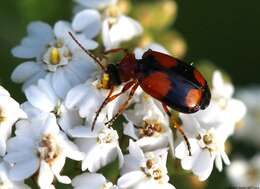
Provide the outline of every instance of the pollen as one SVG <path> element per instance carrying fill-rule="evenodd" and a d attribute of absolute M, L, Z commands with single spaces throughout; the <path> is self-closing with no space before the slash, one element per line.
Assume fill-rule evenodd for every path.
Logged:
<path fill-rule="evenodd" d="M 0 123 L 4 122 L 6 119 L 6 117 L 4 115 L 4 111 L 0 106 Z"/>
<path fill-rule="evenodd" d="M 142 171 L 144 172 L 146 176 L 152 178 L 157 181 L 162 182 L 164 182 L 165 178 L 165 175 L 167 175 L 167 171 L 166 173 L 165 170 L 162 166 L 161 164 L 161 160 L 152 153 L 148 154 L 145 155 L 147 155 L 147 159 L 145 163 L 141 168 Z"/>
<path fill-rule="evenodd" d="M 108 89 L 109 87 L 109 81 L 110 79 L 109 74 L 105 73 L 102 75 L 102 77 L 99 83 L 97 84 L 97 88 L 100 89 Z"/>
<path fill-rule="evenodd" d="M 154 161 L 150 159 L 146 161 L 146 167 L 149 169 L 151 169 L 154 163 Z"/>
<path fill-rule="evenodd" d="M 162 132 L 162 128 L 160 123 L 157 121 L 147 121 L 147 120 L 143 122 L 145 123 L 144 127 L 139 129 L 139 132 L 141 136 L 149 136 L 149 137 Z"/>
<path fill-rule="evenodd" d="M 211 144 L 213 142 L 213 138 L 212 134 L 208 133 L 204 135 L 203 138 L 203 142 L 207 145 Z"/>
<path fill-rule="evenodd" d="M 156 180 L 160 180 L 162 177 L 162 171 L 159 169 L 157 169 L 153 171 L 153 178 Z"/>
<path fill-rule="evenodd" d="M 50 164 L 57 158 L 60 153 L 60 149 L 57 144 L 55 139 L 52 135 L 48 134 L 43 136 L 42 139 L 39 144 L 38 150 L 38 154 L 40 158 Z"/>
<path fill-rule="evenodd" d="M 109 128 L 105 128 L 101 130 L 98 135 L 97 142 L 99 144 L 109 144 L 117 142 L 118 138 L 119 138 L 117 132 L 114 130 Z"/>
<path fill-rule="evenodd" d="M 50 56 L 50 60 L 51 64 L 55 65 L 59 64 L 61 57 L 60 59 L 60 54 L 58 48 L 55 47 L 51 49 Z"/>
<path fill-rule="evenodd" d="M 54 110 L 51 112 L 54 113 L 56 116 L 57 117 L 59 118 L 61 116 L 62 112 L 61 101 L 58 101 L 55 107 L 54 106 Z"/>
<path fill-rule="evenodd" d="M 63 55 L 64 57 L 69 59 L 69 61 L 72 57 L 72 53 L 67 49 L 65 49 L 63 53 Z"/>
<path fill-rule="evenodd" d="M 113 188 L 114 185 L 110 182 L 106 182 L 108 183 L 104 183 L 101 188 L 104 189 L 108 189 Z"/>

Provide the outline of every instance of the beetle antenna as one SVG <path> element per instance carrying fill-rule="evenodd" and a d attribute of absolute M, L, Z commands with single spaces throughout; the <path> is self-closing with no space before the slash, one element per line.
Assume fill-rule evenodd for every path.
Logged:
<path fill-rule="evenodd" d="M 101 68 L 101 69 L 105 71 L 105 68 L 97 57 L 90 52 L 90 51 L 83 47 L 83 46 L 76 38 L 71 32 L 68 32 L 71 37 L 83 51 L 93 59 Z"/>

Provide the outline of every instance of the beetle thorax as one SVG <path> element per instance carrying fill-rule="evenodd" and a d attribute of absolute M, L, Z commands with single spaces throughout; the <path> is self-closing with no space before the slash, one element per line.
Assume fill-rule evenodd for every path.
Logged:
<path fill-rule="evenodd" d="M 118 69 L 118 71 L 121 82 L 126 82 L 132 79 L 136 79 L 137 65 L 136 60 L 134 54 L 130 54 L 130 53 L 126 55 L 125 56 L 117 65 Z"/>

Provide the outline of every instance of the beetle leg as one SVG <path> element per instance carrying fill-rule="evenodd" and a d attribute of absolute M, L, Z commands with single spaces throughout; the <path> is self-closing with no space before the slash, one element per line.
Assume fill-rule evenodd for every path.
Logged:
<path fill-rule="evenodd" d="M 131 90 L 126 101 L 122 104 L 120 106 L 118 111 L 109 121 L 105 123 L 106 125 L 111 126 L 113 123 L 122 113 L 127 107 L 129 103 L 129 102 L 132 98 L 136 90 L 139 85 L 139 83 L 135 83 L 131 89 Z"/>
<path fill-rule="evenodd" d="M 187 137 L 182 127 L 178 124 L 174 124 L 173 127 L 177 129 L 183 137 L 187 146 L 189 154 L 190 157 L 191 155 L 191 147 Z"/>
<path fill-rule="evenodd" d="M 181 128 L 181 124 L 179 122 L 172 114 L 169 110 L 166 104 L 162 103 L 164 110 L 170 118 L 171 122 L 171 123 L 175 129 L 177 129 L 182 136 L 183 137 L 188 149 L 189 155 L 190 157 L 191 155 L 191 147 L 187 137 L 182 127 Z"/>
<path fill-rule="evenodd" d="M 171 117 L 171 113 L 166 104 L 162 103 L 163 108 L 165 112 L 166 112 L 169 117 Z"/>
<path fill-rule="evenodd" d="M 105 106 L 108 102 L 108 100 L 112 94 L 114 90 L 114 87 L 112 86 L 107 96 L 103 102 L 102 103 L 98 110 L 97 110 L 94 120 L 93 120 L 91 129 L 93 132 L 93 130 L 95 126 L 96 121 L 101 111 Z"/>
<path fill-rule="evenodd" d="M 133 80 L 125 84 L 120 92 L 114 95 L 109 97 L 108 102 L 109 102 L 115 99 L 119 96 L 121 95 L 133 86 L 136 82 L 137 81 Z"/>
<path fill-rule="evenodd" d="M 135 82 L 136 81 L 131 81 L 127 83 L 126 83 L 120 92 L 114 95 L 112 95 L 113 91 L 114 91 L 114 87 L 111 87 L 111 88 L 108 95 L 107 96 L 99 108 L 96 113 L 96 115 L 93 122 L 92 123 L 91 131 L 92 129 L 92 132 L 95 126 L 96 121 L 101 111 L 107 104 L 115 99 L 126 91 L 130 88 L 132 87 Z"/>

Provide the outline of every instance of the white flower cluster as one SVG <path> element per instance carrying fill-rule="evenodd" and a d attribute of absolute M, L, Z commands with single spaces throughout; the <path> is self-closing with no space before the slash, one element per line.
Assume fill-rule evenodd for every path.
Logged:
<path fill-rule="evenodd" d="M 28 100 L 20 105 L 13 100 L 5 89 L 0 88 L 0 188 L 30 188 L 24 184 L 25 179 L 32 178 L 40 188 L 55 188 L 53 183 L 54 179 L 63 184 L 71 184 L 76 189 L 90 188 L 115 189 L 119 188 L 140 189 L 145 187 L 171 189 L 176 188 L 170 183 L 166 163 L 169 149 L 173 157 L 180 159 L 183 169 L 190 170 L 202 180 L 208 179 L 215 162 L 218 169 L 222 171 L 222 159 L 226 165 L 230 163 L 225 151 L 225 142 L 229 136 L 233 134 L 235 125 L 243 116 L 246 110 L 242 102 L 232 98 L 234 90 L 230 83 L 224 83 L 220 72 L 216 71 L 213 76 L 212 101 L 207 109 L 191 115 L 181 114 L 175 118 L 169 118 L 160 103 L 139 89 L 132 100 L 133 108 L 124 112 L 124 116 L 127 122 L 123 124 L 123 134 L 130 137 L 128 150 L 129 154 L 123 154 L 121 149 L 120 134 L 114 129 L 105 125 L 105 122 L 109 120 L 118 112 L 120 105 L 127 97 L 124 93 L 104 107 L 97 120 L 95 128 L 92 132 L 91 125 L 98 109 L 107 95 L 108 90 L 100 87 L 100 79 L 101 72 L 92 58 L 84 53 L 71 37 L 69 31 L 73 34 L 87 50 L 92 50 L 101 45 L 107 50 L 118 47 L 121 42 L 127 41 L 142 33 L 142 28 L 138 22 L 120 12 L 116 0 L 76 0 L 80 4 L 76 9 L 76 13 L 71 22 L 61 21 L 55 23 L 53 28 L 47 24 L 39 21 L 31 23 L 27 28 L 28 34 L 12 51 L 13 55 L 27 60 L 16 68 L 11 77 L 14 82 L 23 83 L 23 90 Z M 118 158 L 121 175 L 117 181 L 116 185 L 106 180 L 104 176 L 95 172 Z M 67 158 L 81 163 L 80 174 L 73 179 L 61 174 Z M 191 156 L 189 156 L 186 144 L 181 136 L 173 137 L 172 122 L 182 127 L 186 134 L 191 147 Z M 149 48 L 159 51 L 168 52 L 162 47 L 154 43 Z M 140 57 L 145 50 L 136 48 L 136 57 Z M 102 44 L 98 44 L 95 40 L 98 35 L 102 36 Z M 121 87 L 115 89 L 120 91 Z M 12 127 L 14 132 L 12 136 Z"/>
<path fill-rule="evenodd" d="M 260 159 L 260 154 L 258 153 L 250 160 L 249 161 L 241 158 L 234 160 L 230 166 L 226 171 L 230 181 L 231 181 L 232 185 L 236 187 L 238 186 L 240 187 L 244 187 L 259 188 L 260 186 L 260 163 L 259 165 Z"/>
<path fill-rule="evenodd" d="M 226 171 L 228 177 L 231 184 L 235 187 L 240 186 L 238 187 L 243 187 L 260 188 L 260 156 L 259 152 L 260 142 L 259 138 L 260 132 L 260 121 L 259 117 L 260 113 L 260 107 L 256 100 L 260 94 L 260 88 L 256 85 L 252 86 L 246 87 L 241 89 L 237 92 L 237 96 L 246 104 L 247 109 L 247 113 L 245 117 L 239 123 L 236 129 L 236 133 L 235 133 L 234 137 L 238 143 L 248 150 L 246 151 L 250 153 L 250 159 L 243 154 L 239 151 L 237 151 L 236 157 L 231 163 L 231 164 Z"/>

